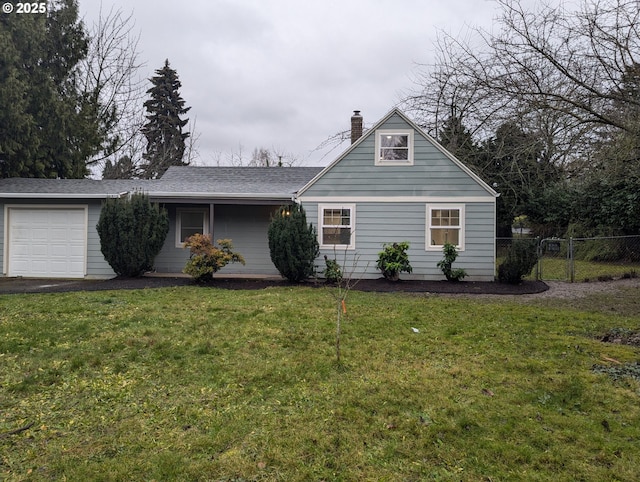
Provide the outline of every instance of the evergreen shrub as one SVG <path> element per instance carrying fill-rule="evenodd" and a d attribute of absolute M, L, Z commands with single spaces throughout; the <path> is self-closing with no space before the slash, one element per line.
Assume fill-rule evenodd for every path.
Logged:
<path fill-rule="evenodd" d="M 167 213 L 157 205 L 150 202 L 148 196 L 142 193 L 135 193 L 128 197 L 107 199 L 103 206 L 96 228 L 100 237 L 101 249 L 103 255 L 116 274 L 120 276 L 137 277 L 152 269 L 154 260 L 162 247 L 169 229 L 169 222 Z"/>
<path fill-rule="evenodd" d="M 293 204 L 280 207 L 272 217 L 268 230 L 269 247 L 271 260 L 282 276 L 290 281 L 300 282 L 314 275 L 315 271 L 315 260 L 319 254 L 319 245 L 317 239 L 317 232 L 314 226 L 307 223 L 305 211 L 301 205 Z"/>
<path fill-rule="evenodd" d="M 504 260 L 498 267 L 498 281 L 502 283 L 514 284 L 518 284 L 522 281 L 523 277 L 529 275 L 536 264 L 538 260 L 537 249 L 537 240 L 533 239 L 522 239 L 513 241 Z"/>

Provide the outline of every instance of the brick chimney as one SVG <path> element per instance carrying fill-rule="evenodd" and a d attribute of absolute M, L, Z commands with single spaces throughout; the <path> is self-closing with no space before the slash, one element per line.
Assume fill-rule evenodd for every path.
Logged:
<path fill-rule="evenodd" d="M 362 136 L 363 132 L 363 118 L 360 114 L 360 110 L 355 110 L 351 118 L 351 144 L 355 143 Z"/>

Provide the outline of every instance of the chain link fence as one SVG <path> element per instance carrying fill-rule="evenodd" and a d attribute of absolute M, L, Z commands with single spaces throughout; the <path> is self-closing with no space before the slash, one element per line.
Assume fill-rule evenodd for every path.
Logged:
<path fill-rule="evenodd" d="M 621 236 L 617 237 L 567 238 L 537 238 L 538 254 L 538 262 L 528 279 L 564 281 L 572 282 L 579 281 L 607 280 L 614 278 L 640 276 L 640 236 Z M 496 269 L 505 257 L 510 246 L 522 239 L 532 239 L 524 237 L 496 238 Z"/>

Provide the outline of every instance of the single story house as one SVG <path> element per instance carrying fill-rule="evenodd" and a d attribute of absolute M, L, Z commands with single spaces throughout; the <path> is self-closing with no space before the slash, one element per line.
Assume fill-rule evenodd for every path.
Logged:
<path fill-rule="evenodd" d="M 457 245 L 459 253 L 455 266 L 467 270 L 469 280 L 486 281 L 494 279 L 495 255 L 496 192 L 397 109 L 393 109 L 372 128 L 363 133 L 362 118 L 357 110 L 351 119 L 352 145 L 327 167 L 172 167 L 158 180 L 25 179 L 14 178 L 0 179 L 0 255 L 1 277 L 70 278 L 109 278 L 115 275 L 102 255 L 96 227 L 104 199 L 141 191 L 166 208 L 170 218 L 170 230 L 164 245 L 155 262 L 156 272 L 180 273 L 190 254 L 183 246 L 184 238 L 198 232 L 211 234 L 213 239 L 231 238 L 236 251 L 244 256 L 247 265 L 232 264 L 224 267 L 223 274 L 278 274 L 270 259 L 267 231 L 272 213 L 282 204 L 301 203 L 307 214 L 307 220 L 316 226 L 321 253 L 318 259 L 319 271 L 324 267 L 323 255 L 334 258 L 355 277 L 376 278 L 381 274 L 376 268 L 377 256 L 384 243 L 406 241 L 410 243 L 409 257 L 414 271 L 404 279 L 444 279 L 436 264 L 442 257 L 443 243 L 450 242 Z"/>

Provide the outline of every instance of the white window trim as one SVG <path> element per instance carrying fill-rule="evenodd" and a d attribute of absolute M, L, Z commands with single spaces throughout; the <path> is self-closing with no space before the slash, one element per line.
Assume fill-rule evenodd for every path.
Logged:
<path fill-rule="evenodd" d="M 208 208 L 176 208 L 176 228 L 175 239 L 176 247 L 180 248 L 184 248 L 185 244 L 181 239 L 182 221 L 182 215 L 185 213 L 198 213 L 202 214 L 203 220 L 203 228 L 204 232 L 202 234 L 206 235 L 210 233 L 209 226 L 209 215 Z"/>
<path fill-rule="evenodd" d="M 356 240 L 355 237 L 356 215 L 356 204 L 318 204 L 318 234 L 320 249 L 352 250 L 355 249 Z M 350 219 L 351 223 L 350 226 L 351 230 L 350 237 L 350 245 L 338 244 L 323 244 L 324 210 L 326 209 L 350 209 Z"/>
<path fill-rule="evenodd" d="M 414 164 L 414 129 L 381 129 L 376 131 L 375 142 L 375 165 L 380 166 L 410 166 Z M 381 143 L 381 137 L 389 135 L 408 135 L 408 160 L 385 160 L 380 157 Z"/>
<path fill-rule="evenodd" d="M 458 209 L 460 213 L 459 242 L 457 246 L 458 251 L 465 251 L 465 226 L 466 222 L 465 209 L 465 204 L 431 204 L 426 206 L 426 231 L 425 235 L 426 243 L 425 251 L 442 251 L 444 245 L 431 245 L 431 233 L 432 211 L 441 209 L 444 210 Z"/>

